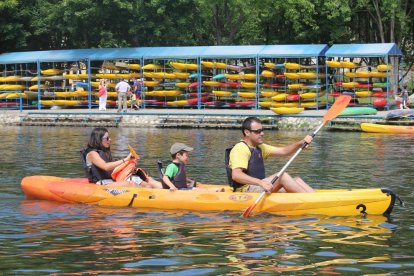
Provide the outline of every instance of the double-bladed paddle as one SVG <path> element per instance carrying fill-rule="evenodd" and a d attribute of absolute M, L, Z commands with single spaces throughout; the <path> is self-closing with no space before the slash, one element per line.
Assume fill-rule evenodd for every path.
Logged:
<path fill-rule="evenodd" d="M 325 124 L 335 118 L 340 114 L 342 110 L 344 110 L 349 103 L 351 99 L 351 97 L 347 95 L 341 95 L 324 115 L 322 123 L 318 127 L 312 134 L 311 136 L 314 137 Z M 272 191 L 275 187 L 276 182 L 282 175 L 293 161 L 299 154 L 299 153 L 309 144 L 305 142 L 296 152 L 290 159 L 287 163 L 277 174 L 272 180 L 271 183 L 273 184 Z M 261 194 L 252 205 L 247 208 L 242 215 L 244 217 L 248 217 L 253 210 L 264 197 L 267 191 L 261 192 Z"/>

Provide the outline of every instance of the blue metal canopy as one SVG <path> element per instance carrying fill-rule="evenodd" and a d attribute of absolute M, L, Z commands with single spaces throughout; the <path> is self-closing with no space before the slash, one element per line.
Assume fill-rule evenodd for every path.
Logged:
<path fill-rule="evenodd" d="M 252 45 L 250 46 L 210 46 L 201 54 L 201 58 L 252 58 L 257 57 L 258 53 L 266 46 L 262 45 Z"/>
<path fill-rule="evenodd" d="M 92 60 L 106 60 L 127 59 L 131 59 L 138 60 L 151 48 L 147 47 L 143 47 L 139 48 L 104 48 L 88 49 L 86 50 L 90 50 L 87 55 L 87 59 Z M 85 49 L 80 49 L 83 50 Z"/>
<path fill-rule="evenodd" d="M 38 54 L 34 54 L 39 52 L 14 52 L 12 53 L 5 53 L 0 55 L 0 64 L 10 64 L 29 63 L 33 63 L 37 62 L 38 58 Z"/>
<path fill-rule="evenodd" d="M 328 49 L 328 45 L 322 44 L 292 45 L 261 45 L 239 46 L 194 46 L 172 47 L 152 47 L 130 48 L 106 48 L 84 49 L 55 50 L 6 53 L 0 55 L 0 64 L 13 64 L 26 63 L 47 62 L 56 62 L 75 61 L 88 59 L 92 61 L 94 60 L 139 59 L 164 59 L 171 58 L 184 59 L 207 58 L 245 58 L 268 57 L 294 57 L 292 58 L 325 56 L 330 57 L 340 56 L 341 57 L 365 57 L 384 56 L 388 55 L 393 56 L 403 56 L 402 52 L 395 43 L 376 43 L 372 44 L 337 44 Z"/>
<path fill-rule="evenodd" d="M 324 54 L 328 57 L 370 57 L 393 56 L 401 56 L 403 55 L 401 51 L 395 43 L 374 43 L 370 44 L 335 44 Z"/>
<path fill-rule="evenodd" d="M 203 51 L 205 51 L 209 46 L 184 46 L 180 47 L 176 47 L 150 47 L 143 55 L 144 59 L 165 59 L 169 58 L 188 59 L 195 59 L 199 57 Z"/>
<path fill-rule="evenodd" d="M 308 57 L 313 57 L 324 56 L 329 47 L 325 44 L 308 44 L 304 45 L 269 45 L 263 48 L 259 53 L 259 57 L 289 57 L 293 58 Z"/>

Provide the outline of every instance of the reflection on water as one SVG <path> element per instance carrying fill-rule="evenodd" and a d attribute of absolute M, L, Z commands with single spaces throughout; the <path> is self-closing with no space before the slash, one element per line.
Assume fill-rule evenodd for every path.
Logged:
<path fill-rule="evenodd" d="M 390 221 L 381 216 L 357 217 L 332 217 L 316 216 L 282 217 L 262 214 L 246 219 L 234 213 L 200 213 L 105 207 L 30 200 L 25 200 L 18 184 L 24 175 L 41 174 L 75 177 L 82 173 L 77 150 L 85 144 L 90 130 L 85 128 L 31 128 L 7 127 L 0 131 L 4 138 L 0 160 L 3 167 L 1 171 L 0 232 L 0 269 L 3 273 L 15 275 L 30 274 L 133 274 L 228 275 L 271 274 L 277 272 L 287 274 L 328 274 L 353 275 L 386 273 L 407 274 L 414 269 L 414 260 L 412 248 L 414 218 L 412 210 L 397 207 Z M 386 186 L 395 190 L 408 204 L 412 195 L 413 176 L 409 173 L 414 156 L 412 138 L 354 133 L 323 133 L 319 135 L 310 148 L 303 152 L 289 169 L 294 174 L 300 174 L 316 188 L 356 188 Z M 195 151 L 190 155 L 189 174 L 194 175 L 202 182 L 224 183 L 225 177 L 222 166 L 223 148 L 239 139 L 240 131 L 218 130 L 111 129 L 115 142 L 112 146 L 115 156 L 126 156 L 128 142 L 135 147 L 142 159 L 139 164 L 155 173 L 155 160 L 168 158 L 168 150 L 171 143 L 179 141 L 195 146 Z M 269 142 L 278 144 L 303 138 L 304 132 L 273 132 L 265 132 Z M 282 167 L 287 158 L 266 163 L 268 172 Z"/>
<path fill-rule="evenodd" d="M 168 212 L 161 213 L 150 210 L 141 210 L 137 213 L 130 209 L 106 208 L 91 206 L 60 204 L 53 202 L 23 200 L 19 207 L 21 232 L 9 241 L 16 244 L 9 249 L 25 259 L 25 270 L 33 272 L 81 272 L 94 274 L 109 273 L 153 273 L 165 271 L 178 272 L 189 274 L 208 273 L 216 274 L 252 272 L 293 271 L 331 269 L 352 269 L 360 272 L 369 271 L 361 264 L 386 263 L 391 259 L 382 249 L 387 247 L 394 225 L 387 223 L 385 217 L 377 216 L 368 219 L 335 217 L 278 217 L 267 215 L 262 215 L 247 221 L 234 214 L 227 214 Z M 11 271 L 18 273 L 21 262 L 16 260 L 16 264 L 9 263 Z M 63 264 L 55 271 L 47 270 L 49 262 Z M 76 262 L 76 267 L 72 266 L 68 258 Z M 362 250 L 358 254 L 355 249 Z M 37 260 L 32 264 L 29 260 Z M 40 264 L 39 260 L 47 260 Z"/>

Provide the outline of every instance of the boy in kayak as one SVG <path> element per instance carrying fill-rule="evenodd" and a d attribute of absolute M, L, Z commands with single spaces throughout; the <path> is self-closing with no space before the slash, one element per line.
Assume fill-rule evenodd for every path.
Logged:
<path fill-rule="evenodd" d="M 169 189 L 170 191 L 183 190 L 194 190 L 192 189 L 208 191 L 220 192 L 224 191 L 224 188 L 219 189 L 217 188 L 201 188 L 195 187 L 195 181 L 187 178 L 186 173 L 186 165 L 189 159 L 189 152 L 193 151 L 194 149 L 182 143 L 174 143 L 170 149 L 170 153 L 172 158 L 172 162 L 167 166 L 164 173 L 161 172 L 162 176 L 162 185 L 164 189 Z"/>
<path fill-rule="evenodd" d="M 186 177 L 186 172 L 185 167 L 189 159 L 188 153 L 194 150 L 193 148 L 186 145 L 182 143 L 174 143 L 170 149 L 170 153 L 172 158 L 172 162 L 166 167 L 164 174 L 162 178 L 162 184 L 164 189 L 170 189 L 171 191 L 187 189 L 191 189 L 191 185 L 194 182 Z"/>
<path fill-rule="evenodd" d="M 249 117 L 244 120 L 241 128 L 243 135 L 243 139 L 231 148 L 226 149 L 226 168 L 229 182 L 233 188 L 235 192 L 264 192 L 262 191 L 272 192 L 282 190 L 289 192 L 314 192 L 314 190 L 299 177 L 293 178 L 286 172 L 280 177 L 273 188 L 271 181 L 277 174 L 266 177 L 265 173 L 264 160 L 270 156 L 286 156 L 291 155 L 305 143 L 311 143 L 312 137 L 308 135 L 303 139 L 293 144 L 282 147 L 276 147 L 264 143 L 264 130 L 260 120 L 256 117 Z"/>

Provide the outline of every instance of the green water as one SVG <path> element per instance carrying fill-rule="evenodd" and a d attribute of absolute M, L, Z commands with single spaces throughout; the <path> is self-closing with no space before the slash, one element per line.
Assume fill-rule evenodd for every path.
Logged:
<path fill-rule="evenodd" d="M 414 162 L 413 136 L 398 136 L 362 133 L 320 132 L 310 147 L 301 153 L 288 170 L 292 175 L 300 175 L 316 189 L 382 187 L 391 188 L 406 201 L 407 207 L 396 206 L 390 220 L 380 216 L 356 217 L 333 217 L 317 216 L 281 217 L 263 214 L 245 220 L 234 213 L 163 212 L 152 210 L 104 207 L 31 200 L 26 200 L 20 188 L 20 180 L 27 175 L 52 175 L 68 177 L 84 176 L 77 151 L 86 144 L 91 128 L 47 127 L 2 127 L 0 133 L 2 138 L 0 160 L 0 199 L 0 272 L 7 275 L 82 274 L 218 275 L 223 274 L 325 274 L 352 275 L 389 273 L 401 275 L 414 273 L 414 253 L 412 246 L 414 227 L 414 214 L 411 207 L 414 182 L 412 169 Z M 125 157 L 130 143 L 141 157 L 140 165 L 155 174 L 156 159 L 169 159 L 168 149 L 173 142 L 183 142 L 195 147 L 188 166 L 188 173 L 201 182 L 224 183 L 223 153 L 225 147 L 238 140 L 241 133 L 236 130 L 212 130 L 128 129 L 110 129 L 113 156 Z M 306 132 L 266 131 L 266 142 L 281 145 L 301 139 Z M 289 158 L 268 160 L 267 172 L 278 171 Z"/>

